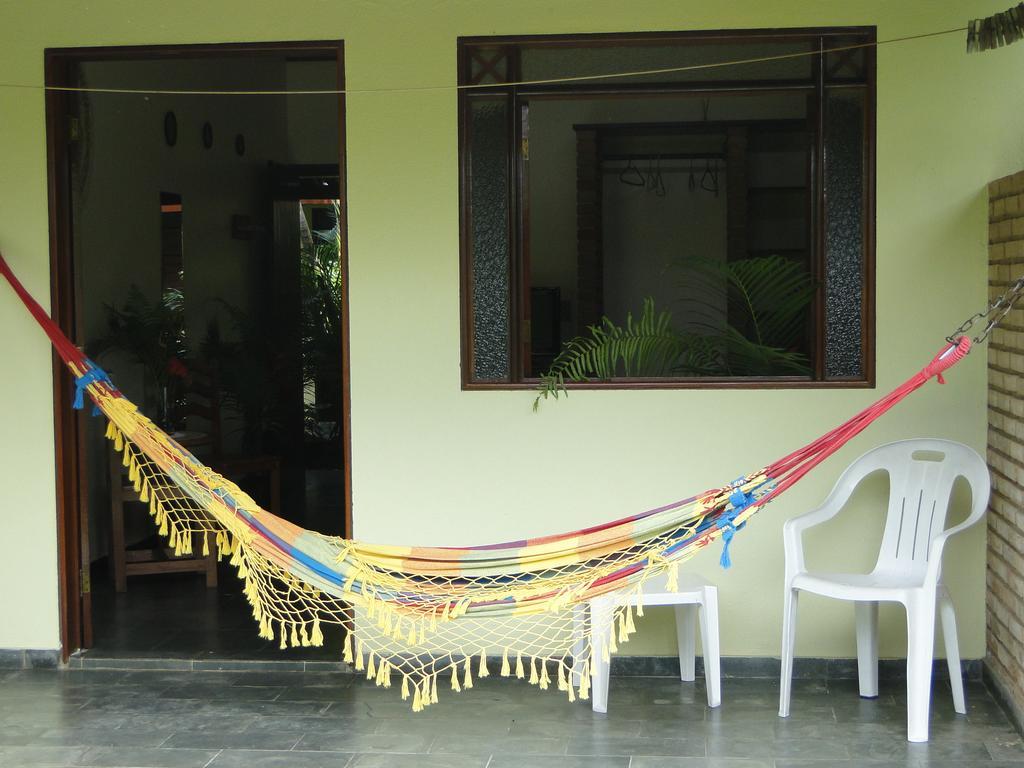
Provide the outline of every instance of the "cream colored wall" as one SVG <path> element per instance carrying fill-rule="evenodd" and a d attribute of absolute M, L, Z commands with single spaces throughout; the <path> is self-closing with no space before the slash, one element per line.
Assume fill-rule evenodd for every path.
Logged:
<path fill-rule="evenodd" d="M 931 355 L 951 328 L 986 301 L 986 182 L 1024 165 L 1024 95 L 1017 77 L 1024 63 L 1024 46 L 966 58 L 961 34 L 878 49 L 877 390 L 580 392 L 533 415 L 528 392 L 462 392 L 459 385 L 458 239 L 456 95 L 451 91 L 351 95 L 348 104 L 348 189 L 350 205 L 352 415 L 355 534 L 365 539 L 460 544 L 566 530 L 647 507 L 735 477 L 808 440 L 905 377 Z M 519 2 L 315 2 L 298 14 L 292 4 L 230 0 L 216 3 L 97 0 L 87 5 L 52 2 L 0 4 L 0 69 L 6 82 L 40 83 L 44 47 L 261 40 L 345 38 L 348 81 L 353 88 L 454 84 L 457 35 L 877 24 L 880 39 L 963 25 L 967 19 L 1004 9 L 1006 2 L 736 0 L 727 4 L 690 0 Z M 0 559 L 0 647 L 56 647 L 57 630 L 50 356 L 42 337 L 8 292 L 0 292 L 1 401 L 7 405 L 0 454 L 0 529 L 7 544 Z M 723 651 L 727 654 L 777 654 L 779 635 L 782 521 L 821 499 L 842 467 L 858 453 L 881 441 L 928 433 L 985 445 L 985 357 L 974 354 L 941 387 L 932 384 L 859 438 L 751 524 L 734 542 L 734 569 L 718 571 L 716 550 L 703 552 L 691 566 L 714 577 L 721 586 Z M 48 272 L 43 97 L 40 91 L 0 89 L 0 246 L 36 296 L 47 298 Z M 964 656 L 984 654 L 984 532 L 980 529 L 958 541 L 947 559 L 947 579 L 958 603 Z M 803 601 L 798 653 L 847 657 L 854 651 L 850 608 L 810 599 Z M 867 563 L 872 512 L 839 520 L 829 535 L 816 537 L 819 564 Z M 631 644 L 630 652 L 667 653 L 673 645 L 666 624 L 660 626 Z M 882 653 L 897 656 L 903 649 L 901 616 L 885 612 Z"/>

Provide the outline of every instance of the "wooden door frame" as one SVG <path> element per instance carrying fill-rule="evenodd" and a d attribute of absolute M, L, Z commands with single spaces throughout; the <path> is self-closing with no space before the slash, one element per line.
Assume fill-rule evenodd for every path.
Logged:
<path fill-rule="evenodd" d="M 85 612 L 90 611 L 88 565 L 82 562 L 82 543 L 89 530 L 81 522 L 87 494 L 83 428 L 86 411 L 75 412 L 71 407 L 74 387 L 61 360 L 54 354 L 53 371 L 58 569 L 61 658 L 66 662 L 73 651 L 91 645 L 91 624 Z M 50 265 L 50 312 L 64 333 L 77 343 L 82 340 L 76 319 L 77 301 L 74 276 L 71 197 L 68 148 L 73 93 L 47 89 L 45 99 Z M 344 44 L 342 40 L 52 48 L 44 49 L 45 82 L 49 86 L 75 86 L 71 76 L 76 66 L 86 61 L 136 59 L 167 59 L 223 56 L 274 51 L 328 52 L 336 58 L 338 89 L 345 89 Z M 339 93 L 338 157 L 340 210 L 342 294 L 342 423 L 345 537 L 351 535 L 352 526 L 350 369 L 349 364 L 349 289 L 346 169 L 345 96 Z"/>

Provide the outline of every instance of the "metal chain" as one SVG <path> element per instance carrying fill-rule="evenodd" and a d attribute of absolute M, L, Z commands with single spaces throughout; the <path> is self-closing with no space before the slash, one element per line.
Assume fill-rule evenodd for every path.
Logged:
<path fill-rule="evenodd" d="M 997 325 L 1004 319 L 1024 293 L 1024 275 L 1020 276 L 1016 282 L 994 301 L 990 305 L 986 311 L 978 312 L 967 319 L 952 333 L 945 339 L 953 345 L 979 320 L 987 320 L 984 330 L 972 339 L 974 345 L 985 341 Z"/>

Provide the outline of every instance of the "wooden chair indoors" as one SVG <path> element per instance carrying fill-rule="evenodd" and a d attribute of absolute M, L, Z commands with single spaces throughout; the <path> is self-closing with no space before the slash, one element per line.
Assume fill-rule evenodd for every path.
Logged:
<path fill-rule="evenodd" d="M 125 533 L 125 512 L 127 504 L 132 504 L 143 515 L 148 517 L 148 505 L 142 502 L 129 479 L 118 451 L 109 450 L 111 514 L 112 522 L 112 558 L 115 587 L 117 592 L 127 592 L 127 576 L 167 573 L 197 572 L 204 574 L 207 588 L 215 588 L 217 584 L 217 560 L 215 551 L 206 556 L 202 555 L 202 543 L 193 539 L 193 554 L 176 556 L 173 549 L 166 547 L 138 549 L 130 549 L 126 546 Z"/>
<path fill-rule="evenodd" d="M 227 455 L 223 448 L 223 432 L 220 385 L 214 372 L 194 363 L 190 366 L 189 385 L 184 404 L 178 412 L 185 417 L 189 430 L 180 436 L 179 442 L 197 455 L 206 464 L 229 479 L 235 480 L 254 475 L 266 475 L 269 484 L 268 511 L 279 516 L 281 509 L 281 460 L 279 456 L 266 454 L 252 455 Z"/>
<path fill-rule="evenodd" d="M 222 450 L 222 428 L 219 390 L 214 376 L 200 369 L 191 369 L 190 374 L 190 388 L 186 396 L 186 404 L 179 410 L 191 429 L 171 435 L 182 445 L 197 454 L 203 461 L 225 477 L 236 479 L 254 475 L 266 475 L 269 483 L 269 511 L 279 514 L 281 495 L 281 457 L 269 455 L 249 456 L 227 456 Z M 118 453 L 111 451 L 110 475 L 112 526 L 112 556 L 115 586 L 118 592 L 127 591 L 127 576 L 174 572 L 196 572 L 205 574 L 207 588 L 217 587 L 216 553 L 202 556 L 202 543 L 194 541 L 192 549 L 197 554 L 176 556 L 172 549 L 127 549 L 125 541 L 125 505 L 140 500 L 128 478 Z M 146 507 L 139 502 L 136 507 L 145 514 Z"/>

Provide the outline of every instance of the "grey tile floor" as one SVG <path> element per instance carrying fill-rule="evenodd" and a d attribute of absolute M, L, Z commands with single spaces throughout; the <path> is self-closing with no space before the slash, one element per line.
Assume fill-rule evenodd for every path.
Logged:
<path fill-rule="evenodd" d="M 178 672 L 73 670 L 37 670 L 0 673 L 0 766 L 102 766 L 124 768 L 514 768 L 793 768 L 923 766 L 1024 767 L 1024 745 L 983 685 L 969 683 L 967 716 L 953 713 L 947 684 L 936 681 L 930 744 L 909 744 L 904 740 L 905 700 L 901 684 L 886 683 L 878 700 L 859 700 L 854 681 L 798 681 L 790 719 L 778 719 L 776 680 L 725 679 L 722 708 L 706 709 L 703 685 L 662 678 L 613 677 L 608 715 L 593 714 L 587 703 L 570 704 L 556 691 L 540 692 L 521 682 L 490 677 L 463 694 L 442 693 L 442 702 L 415 716 L 394 690 L 381 690 L 361 679 L 339 673 L 263 672 Z"/>

